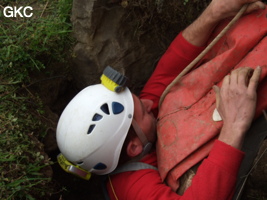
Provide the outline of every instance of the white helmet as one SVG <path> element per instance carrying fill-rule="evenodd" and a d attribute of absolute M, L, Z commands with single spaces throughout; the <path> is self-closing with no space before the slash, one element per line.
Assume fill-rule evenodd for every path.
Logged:
<path fill-rule="evenodd" d="M 84 89 L 75 96 L 67 106 L 60 117 L 57 128 L 57 140 L 58 146 L 62 154 L 72 163 L 79 166 L 89 172 L 101 175 L 110 173 L 116 168 L 122 147 L 133 119 L 134 106 L 132 94 L 127 87 L 119 93 L 114 92 L 108 89 L 103 84 L 97 84 Z"/>

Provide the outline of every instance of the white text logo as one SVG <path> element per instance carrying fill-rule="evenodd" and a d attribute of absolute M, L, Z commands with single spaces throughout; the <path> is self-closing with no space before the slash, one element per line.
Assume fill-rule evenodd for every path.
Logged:
<path fill-rule="evenodd" d="M 4 16 L 7 17 L 25 17 L 27 18 L 32 17 L 33 13 L 31 11 L 34 9 L 30 6 L 23 7 L 23 6 L 17 8 L 16 6 L 12 7 L 10 6 L 6 6 L 3 11 Z"/>

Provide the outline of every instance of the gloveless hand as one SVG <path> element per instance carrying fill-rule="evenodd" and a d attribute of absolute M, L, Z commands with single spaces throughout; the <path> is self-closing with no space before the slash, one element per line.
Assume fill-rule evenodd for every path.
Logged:
<path fill-rule="evenodd" d="M 243 5 L 248 4 L 249 4 L 247 9 L 245 13 L 249 13 L 256 10 L 265 8 L 265 4 L 262 2 L 258 0 L 212 0 L 211 4 L 210 2 L 210 6 L 212 13 L 212 17 L 213 17 L 218 20 L 220 20 L 236 15 Z"/>
<path fill-rule="evenodd" d="M 215 85 L 214 88 L 216 95 L 217 110 L 222 118 L 224 123 L 220 135 L 218 139 L 236 148 L 240 149 L 242 145 L 243 139 L 246 132 L 249 128 L 254 117 L 255 113 L 256 104 L 257 98 L 257 94 L 256 92 L 261 72 L 261 68 L 257 67 L 254 71 L 250 68 L 247 67 L 234 70 L 231 74 L 226 76 L 223 81 L 221 89 Z"/>

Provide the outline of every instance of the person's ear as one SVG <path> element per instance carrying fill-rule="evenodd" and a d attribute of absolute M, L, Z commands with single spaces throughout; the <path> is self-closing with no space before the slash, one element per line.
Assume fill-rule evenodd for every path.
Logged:
<path fill-rule="evenodd" d="M 127 152 L 128 156 L 133 157 L 137 156 L 142 153 L 143 149 L 143 145 L 142 143 L 138 137 L 133 137 L 135 138 L 131 139 L 127 146 Z"/>

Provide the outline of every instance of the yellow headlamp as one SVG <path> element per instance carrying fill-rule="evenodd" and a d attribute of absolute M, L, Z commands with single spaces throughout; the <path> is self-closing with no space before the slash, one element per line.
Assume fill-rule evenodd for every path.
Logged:
<path fill-rule="evenodd" d="M 112 91 L 117 92 L 115 93 L 120 93 L 125 87 L 127 83 L 128 79 L 120 73 L 115 70 L 109 66 L 107 66 L 103 72 L 102 76 L 100 77 L 101 81 L 102 84 L 107 88 Z"/>

